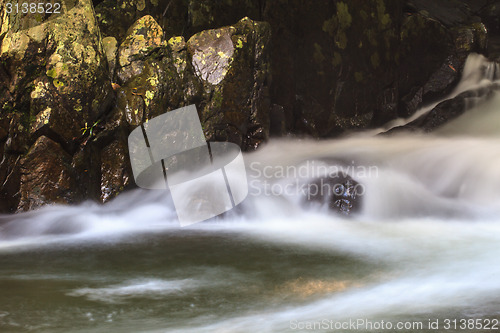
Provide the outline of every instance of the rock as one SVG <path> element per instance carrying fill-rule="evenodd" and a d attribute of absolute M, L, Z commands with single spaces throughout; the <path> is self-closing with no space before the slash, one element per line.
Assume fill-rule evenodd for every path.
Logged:
<path fill-rule="evenodd" d="M 30 209 L 49 202 L 75 202 L 82 197 L 78 188 L 67 189 L 74 178 L 66 167 L 71 164 L 72 156 L 89 137 L 89 129 L 108 109 L 113 98 L 106 60 L 92 6 L 89 0 L 67 2 L 62 14 L 45 17 L 12 13 L 2 17 L 0 55 L 2 84 L 0 88 L 0 124 L 2 163 L 0 175 L 0 192 L 5 210 Z M 44 159 L 42 155 L 53 158 L 53 162 Z M 91 167 L 85 164 L 78 172 Z M 31 186 L 39 188 L 32 192 Z"/>
<path fill-rule="evenodd" d="M 168 44 L 158 49 L 152 54 L 142 60 L 143 68 L 142 72 L 131 79 L 117 91 L 117 108 L 121 110 L 125 116 L 126 121 L 131 125 L 130 130 L 150 119 L 170 110 L 194 103 L 201 99 L 202 89 L 201 84 L 194 74 L 194 71 L 191 65 L 187 60 L 186 49 L 178 52 L 172 50 Z"/>
<path fill-rule="evenodd" d="M 270 28 L 267 23 L 257 22 L 244 18 L 235 25 L 218 29 L 204 31 L 191 37 L 187 43 L 187 47 L 195 73 L 203 83 L 204 97 L 209 101 L 201 107 L 201 120 L 204 126 L 204 131 L 208 140 L 223 141 L 229 141 L 238 144 L 244 149 L 255 149 L 262 141 L 266 140 L 269 134 L 269 111 L 270 107 L 269 92 L 269 86 L 271 82 L 270 61 L 269 56 Z"/>
<path fill-rule="evenodd" d="M 262 12 L 265 5 L 265 1 L 251 1 L 241 0 L 219 1 L 188 0 L 188 24 L 189 33 L 192 34 L 205 30 L 213 29 L 218 27 L 231 25 L 244 17 L 249 17 L 255 20 L 262 20 Z"/>
<path fill-rule="evenodd" d="M 500 34 L 500 1 L 488 1 L 491 3 L 486 4 L 477 11 L 477 15 L 480 16 L 482 21 L 486 26 L 488 31 L 493 34 L 497 36 Z"/>
<path fill-rule="evenodd" d="M 442 0 L 438 2 L 430 0 L 411 0 L 406 2 L 407 10 L 414 13 L 417 12 L 442 23 L 446 26 L 450 27 L 462 25 L 468 23 L 473 15 L 472 11 L 469 5 L 463 1 L 457 0 Z"/>
<path fill-rule="evenodd" d="M 411 2 L 413 7 L 409 12 L 402 25 L 401 32 L 399 92 L 401 96 L 398 111 L 399 116 L 407 117 L 412 114 L 420 107 L 435 101 L 451 92 L 458 82 L 467 56 L 472 52 L 485 53 L 487 45 L 487 33 L 483 24 L 476 22 L 467 6 L 457 5 L 455 0 L 446 1 L 437 5 L 426 0 Z M 455 6 L 457 11 L 444 10 L 451 6 Z"/>
<path fill-rule="evenodd" d="M 452 120 L 458 117 L 475 106 L 492 98 L 500 89 L 500 84 L 496 83 L 486 87 L 482 87 L 475 90 L 471 90 L 464 92 L 453 98 L 440 103 L 433 109 L 426 114 L 411 122 L 404 126 L 394 128 L 383 134 L 390 134 L 406 132 L 431 132 Z"/>
<path fill-rule="evenodd" d="M 304 201 L 306 205 L 317 204 L 324 205 L 332 212 L 344 215 L 350 215 L 359 212 L 361 208 L 361 197 L 364 193 L 364 189 L 362 189 L 362 185 L 357 182 L 350 177 L 338 173 L 315 179 L 306 186 L 309 191 L 306 195 Z"/>
<path fill-rule="evenodd" d="M 19 191 L 21 172 L 20 162 L 21 156 L 14 154 L 4 154 L 1 162 L 0 163 L 0 179 L 2 183 L 0 187 L 0 212 L 15 212 L 18 206 L 20 198 Z"/>
<path fill-rule="evenodd" d="M 121 192 L 130 184 L 131 172 L 129 160 L 127 143 L 126 143 L 125 138 L 121 140 L 115 140 L 103 149 L 101 151 L 101 195 L 100 200 L 103 202 L 107 202 Z"/>
<path fill-rule="evenodd" d="M 118 62 L 117 75 L 119 84 L 124 84 L 134 76 L 141 74 L 144 68 L 144 59 L 149 53 L 163 44 L 163 33 L 162 29 L 154 19 L 150 16 L 146 15 L 135 22 L 128 31 L 124 41 L 123 41 L 118 50 Z"/>
<path fill-rule="evenodd" d="M 149 15 L 160 25 L 167 39 L 173 36 L 178 36 L 187 31 L 188 27 L 187 19 L 189 2 L 184 0 L 103 0 L 95 8 L 96 16 L 103 36 L 116 38 L 119 44 L 123 42 L 128 30 L 132 24 L 140 18 Z M 233 20 L 233 22 L 241 18 L 242 16 Z"/>
<path fill-rule="evenodd" d="M 74 174 L 71 164 L 71 156 L 57 143 L 45 136 L 40 136 L 20 162 L 21 172 L 20 183 L 20 200 L 18 210 L 31 210 L 48 203 L 70 203 L 74 201 L 76 185 Z"/>
<path fill-rule="evenodd" d="M 412 115 L 420 106 L 435 100 L 452 90 L 458 81 L 467 55 L 472 52 L 486 52 L 488 35 L 481 19 L 494 30 L 498 20 L 494 15 L 498 1 L 446 0 L 440 2 L 425 0 L 400 1 L 392 0 L 341 1 L 317 0 L 314 6 L 300 0 L 251 2 L 242 0 L 208 2 L 196 0 L 97 0 L 95 16 L 90 0 L 68 0 L 61 15 L 3 15 L 0 26 L 0 167 L 0 211 L 27 209 L 62 198 L 59 202 L 76 202 L 85 197 L 108 201 L 129 184 L 128 163 L 123 141 L 131 130 L 154 117 L 186 105 L 197 104 L 206 138 L 215 141 L 230 141 L 238 144 L 245 150 L 255 149 L 271 135 L 304 134 L 316 137 L 332 137 L 360 129 L 378 126 L 396 117 Z M 46 155 L 64 152 L 53 168 L 62 178 L 63 185 L 43 183 L 43 195 L 31 194 L 26 184 L 35 184 L 40 179 L 26 177 L 37 168 L 32 160 L 40 160 L 39 152 L 47 150 Z M 407 128 L 431 130 L 460 113 L 467 98 L 441 104 L 431 113 Z M 79 184 L 70 195 L 62 191 L 69 182 Z M 65 168 L 69 164 L 74 171 Z"/>
<path fill-rule="evenodd" d="M 117 44 L 117 40 L 113 37 L 105 37 L 102 42 L 103 44 L 104 51 L 108 62 L 110 77 L 114 77 L 115 69 L 117 58 L 117 51 L 118 49 Z"/>

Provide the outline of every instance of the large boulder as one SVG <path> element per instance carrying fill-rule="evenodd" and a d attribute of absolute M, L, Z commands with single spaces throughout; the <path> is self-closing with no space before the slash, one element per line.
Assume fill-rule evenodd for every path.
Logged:
<path fill-rule="evenodd" d="M 198 78 L 202 80 L 204 97 L 208 102 L 201 106 L 201 120 L 204 126 L 204 131 L 208 140 L 235 142 L 244 149 L 255 149 L 262 141 L 266 140 L 269 134 L 269 114 L 270 110 L 269 87 L 271 80 L 269 45 L 271 34 L 269 24 L 253 21 L 248 18 L 244 18 L 235 25 L 201 32 L 191 37 L 187 43 L 187 47 L 193 67 Z"/>

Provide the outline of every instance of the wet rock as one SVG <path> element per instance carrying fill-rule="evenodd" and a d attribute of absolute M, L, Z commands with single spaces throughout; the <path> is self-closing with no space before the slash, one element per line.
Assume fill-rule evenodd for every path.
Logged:
<path fill-rule="evenodd" d="M 90 127 L 107 111 L 113 98 L 105 56 L 91 2 L 85 0 L 76 2 L 69 1 L 62 14 L 43 17 L 35 15 L 24 15 L 13 13 L 3 16 L 0 35 L 2 48 L 0 54 L 2 84 L 0 88 L 0 133 L 7 133 L 7 137 L 0 139 L 3 167 L 0 177 L 0 192 L 6 200 L 6 210 L 30 209 L 47 202 L 69 202 L 79 196 L 77 187 L 66 193 L 69 180 L 66 165 L 71 163 L 71 157 L 89 134 L 82 135 L 82 128 Z M 64 156 L 55 160 L 52 170 L 48 161 L 42 161 L 46 170 L 37 165 L 42 151 L 45 156 Z M 33 185 L 39 189 L 33 192 L 28 188 Z M 22 163 L 17 159 L 22 155 Z"/>
<path fill-rule="evenodd" d="M 399 117 L 406 118 L 412 115 L 422 104 L 423 87 L 415 87 L 410 90 L 410 92 L 401 98 L 399 104 L 398 113 Z"/>
<path fill-rule="evenodd" d="M 430 0 L 411 0 L 406 3 L 408 11 L 420 13 L 442 23 L 447 26 L 455 26 L 468 23 L 468 22 L 473 14 L 469 5 L 463 1 L 457 0 L 442 0 L 438 2 Z"/>
<path fill-rule="evenodd" d="M 118 90 L 116 107 L 123 112 L 128 123 L 132 126 L 130 129 L 148 120 L 170 110 L 176 109 L 183 106 L 195 103 L 201 99 L 202 89 L 201 83 L 197 78 L 191 65 L 187 60 L 186 50 L 176 52 L 167 45 L 160 48 L 143 60 L 143 69 L 140 75 L 136 75 Z"/>
<path fill-rule="evenodd" d="M 0 188 L 0 208 L 1 212 L 14 212 L 17 208 L 20 200 L 19 189 L 21 174 L 20 160 L 22 156 L 13 154 L 4 154 L 0 164 L 0 178 L 2 181 Z"/>
<path fill-rule="evenodd" d="M 266 140 L 269 134 L 269 86 L 271 82 L 270 61 L 269 56 L 270 28 L 267 23 L 253 21 L 248 18 L 244 18 L 235 25 L 218 29 L 204 31 L 191 37 L 187 43 L 187 47 L 195 73 L 202 83 L 204 91 L 204 98 L 209 101 L 201 107 L 201 120 L 204 126 L 204 131 L 208 140 L 235 142 L 244 149 L 255 149 L 262 141 Z"/>
<path fill-rule="evenodd" d="M 440 103 L 433 109 L 424 115 L 404 126 L 397 127 L 387 132 L 389 134 L 408 132 L 432 132 L 450 121 L 458 117 L 475 106 L 488 100 L 494 97 L 496 92 L 500 91 L 500 84 L 496 83 L 489 86 L 476 89 L 464 92 L 453 98 Z"/>
<path fill-rule="evenodd" d="M 243 0 L 221 1 L 188 0 L 188 29 L 190 34 L 223 26 L 231 25 L 242 18 L 247 16 L 255 20 L 262 20 L 262 13 L 265 1 L 249 1 Z"/>
<path fill-rule="evenodd" d="M 30 210 L 39 207 L 48 203 L 72 203 L 76 186 L 75 179 L 71 165 L 71 157 L 68 153 L 64 151 L 60 145 L 45 136 L 40 136 L 20 162 L 21 169 L 20 186 L 19 190 L 20 194 L 19 210 Z"/>
<path fill-rule="evenodd" d="M 143 16 L 150 15 L 160 25 L 168 39 L 173 36 L 183 35 L 188 29 L 188 1 L 182 0 L 104 0 L 98 4 L 95 8 L 96 15 L 102 34 L 106 37 L 110 36 L 116 38 L 119 44 L 124 40 L 128 30 L 133 23 Z M 242 16 L 233 20 L 233 22 L 241 18 Z"/>
<path fill-rule="evenodd" d="M 125 189 L 130 183 L 130 179 L 131 171 L 129 163 L 128 148 L 125 140 L 115 140 L 103 149 L 101 151 L 101 196 L 100 198 L 101 202 L 107 202 Z"/>
<path fill-rule="evenodd" d="M 398 116 L 409 116 L 422 105 L 435 100 L 450 91 L 458 81 L 465 58 L 471 52 L 485 52 L 488 35 L 478 16 L 487 17 L 486 9 L 494 12 L 497 1 L 447 0 L 442 2 L 414 0 L 407 5 L 397 0 L 337 1 L 317 0 L 314 6 L 299 0 L 250 2 L 242 0 L 208 2 L 195 0 L 98 0 L 95 17 L 89 0 L 67 2 L 64 14 L 45 17 L 3 15 L 1 25 L 0 84 L 0 209 L 7 210 L 36 206 L 45 200 L 24 194 L 20 203 L 21 167 L 35 167 L 26 158 L 40 138 L 46 138 L 42 146 L 67 153 L 60 165 L 70 163 L 75 172 L 71 179 L 81 185 L 66 199 L 77 200 L 86 196 L 106 201 L 124 188 L 128 180 L 120 171 L 128 166 L 121 141 L 131 130 L 148 120 L 165 112 L 193 103 L 197 105 L 206 137 L 210 140 L 235 142 L 247 150 L 255 148 L 270 135 L 293 133 L 324 137 L 336 136 L 345 132 L 379 125 Z M 459 111 L 447 111 L 450 107 L 460 109 L 465 101 L 457 100 L 442 105 L 413 128 L 433 129 Z M 109 154 L 116 154 L 117 160 L 110 159 Z M 47 184 L 45 198 L 50 198 Z M 60 193 L 55 184 L 53 193 Z"/>
<path fill-rule="evenodd" d="M 305 187 L 310 191 L 305 196 L 305 204 L 309 205 L 314 204 L 320 204 L 321 206 L 325 206 L 332 212 L 344 215 L 350 215 L 357 212 L 361 209 L 361 198 L 364 193 L 361 184 L 354 180 L 349 176 L 338 173 L 315 179 Z"/>
<path fill-rule="evenodd" d="M 500 1 L 487 1 L 490 3 L 482 5 L 482 7 L 478 8 L 477 14 L 481 17 L 482 21 L 486 26 L 489 32 L 497 36 L 500 34 Z"/>
<path fill-rule="evenodd" d="M 149 53 L 163 44 L 163 30 L 158 24 L 150 15 L 146 15 L 135 22 L 128 31 L 124 41 L 123 41 L 118 50 L 118 66 L 117 71 L 118 83 L 123 84 L 125 83 L 134 76 L 141 74 L 144 68 L 144 59 Z"/>
<path fill-rule="evenodd" d="M 110 77 L 114 77 L 115 70 L 117 58 L 117 53 L 118 49 L 117 44 L 117 40 L 113 37 L 105 37 L 102 42 L 104 50 L 108 63 L 110 75 Z"/>
<path fill-rule="evenodd" d="M 398 70 L 395 65 L 399 60 L 399 32 L 401 21 L 401 1 L 362 1 L 353 3 L 345 1 L 316 1 L 315 6 L 299 1 L 284 2 L 278 1 L 268 1 L 266 5 L 263 18 L 270 23 L 273 31 L 273 84 L 271 94 L 273 103 L 283 106 L 286 115 L 291 114 L 293 119 L 289 128 L 296 132 L 309 134 L 318 137 L 336 136 L 347 130 L 369 127 L 374 121 L 380 122 L 393 117 L 397 110 L 398 94 L 397 80 Z"/>
<path fill-rule="evenodd" d="M 439 21 L 440 14 L 429 13 L 424 9 L 409 15 L 403 23 L 401 34 L 401 54 L 399 87 L 401 98 L 399 105 L 398 114 L 405 117 L 409 116 L 422 106 L 433 102 L 445 96 L 453 90 L 460 78 L 467 56 L 472 52 L 486 52 L 487 42 L 487 33 L 483 24 L 474 21 L 469 11 L 465 12 L 470 16 L 456 21 Z M 447 27 L 448 22 L 454 22 L 459 25 Z"/>
<path fill-rule="evenodd" d="M 270 135 L 276 136 L 281 137 L 279 136 L 284 136 L 286 133 L 287 126 L 287 122 L 286 115 L 285 115 L 283 107 L 279 105 L 274 104 L 271 106 L 270 115 Z"/>
<path fill-rule="evenodd" d="M 144 101 L 142 97 L 133 93 L 134 92 L 133 88 L 125 87 L 120 89 L 117 93 L 117 105 L 120 110 L 122 110 L 125 116 L 128 123 L 133 126 L 137 126 L 143 123 L 144 119 Z"/>

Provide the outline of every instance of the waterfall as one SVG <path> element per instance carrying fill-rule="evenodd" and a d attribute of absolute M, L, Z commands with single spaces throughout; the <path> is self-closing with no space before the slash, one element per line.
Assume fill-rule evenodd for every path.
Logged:
<path fill-rule="evenodd" d="M 441 329 L 445 319 L 476 318 L 498 318 L 500 287 L 500 246 L 500 95 L 493 91 L 493 98 L 470 105 L 470 110 L 431 134 L 402 134 L 390 136 L 373 136 L 377 131 L 335 140 L 274 139 L 257 151 L 244 156 L 248 174 L 249 196 L 239 209 L 220 218 L 180 228 L 172 200 L 166 191 L 131 190 L 104 206 L 89 202 L 73 206 L 49 206 L 30 212 L 0 217 L 0 327 L 63 332 L 77 324 L 84 332 L 122 331 L 173 332 L 285 332 L 307 325 L 331 325 L 357 320 L 373 323 L 407 321 L 423 323 L 425 333 L 430 320 L 440 320 Z M 347 218 L 330 212 L 322 207 L 300 205 L 299 192 L 267 193 L 263 189 L 281 189 L 290 184 L 303 184 L 314 178 L 313 161 L 316 167 L 336 168 L 365 186 L 360 211 Z M 462 79 L 449 98 L 468 90 L 494 85 L 499 76 L 499 66 L 476 54 L 467 60 Z M 377 132 L 409 122 L 412 118 L 391 122 Z M 418 111 L 420 115 L 430 110 L 430 106 Z"/>

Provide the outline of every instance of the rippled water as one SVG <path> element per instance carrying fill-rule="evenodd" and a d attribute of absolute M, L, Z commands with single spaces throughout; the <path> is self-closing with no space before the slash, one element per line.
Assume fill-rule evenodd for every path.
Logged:
<path fill-rule="evenodd" d="M 380 321 L 422 323 L 424 330 L 410 329 L 405 331 L 451 332 L 482 331 L 478 329 L 445 329 L 446 319 L 500 319 L 500 203 L 500 98 L 496 97 L 481 104 L 432 135 L 403 135 L 388 137 L 359 136 L 333 141 L 275 140 L 257 152 L 245 156 L 250 184 L 250 196 L 239 211 L 221 218 L 180 228 L 170 198 L 163 192 L 137 190 L 124 194 L 105 207 L 89 203 L 71 207 L 52 206 L 30 213 L 0 217 L 0 332 L 273 332 L 306 331 L 312 325 L 322 324 L 317 331 L 334 331 L 335 324 L 360 320 L 373 323 L 363 331 L 394 332 L 375 328 Z M 368 169 L 352 169 L 348 172 L 366 188 L 361 211 L 350 219 L 331 214 L 321 207 L 302 207 L 295 194 L 267 195 L 262 191 L 266 180 L 271 184 L 285 184 L 294 178 L 285 178 L 273 171 L 321 160 L 348 166 L 363 166 Z M 494 79 L 479 75 L 468 86 L 486 85 Z M 476 71 L 486 68 L 484 58 L 474 57 Z M 439 329 L 428 329 L 429 321 L 439 320 Z"/>

